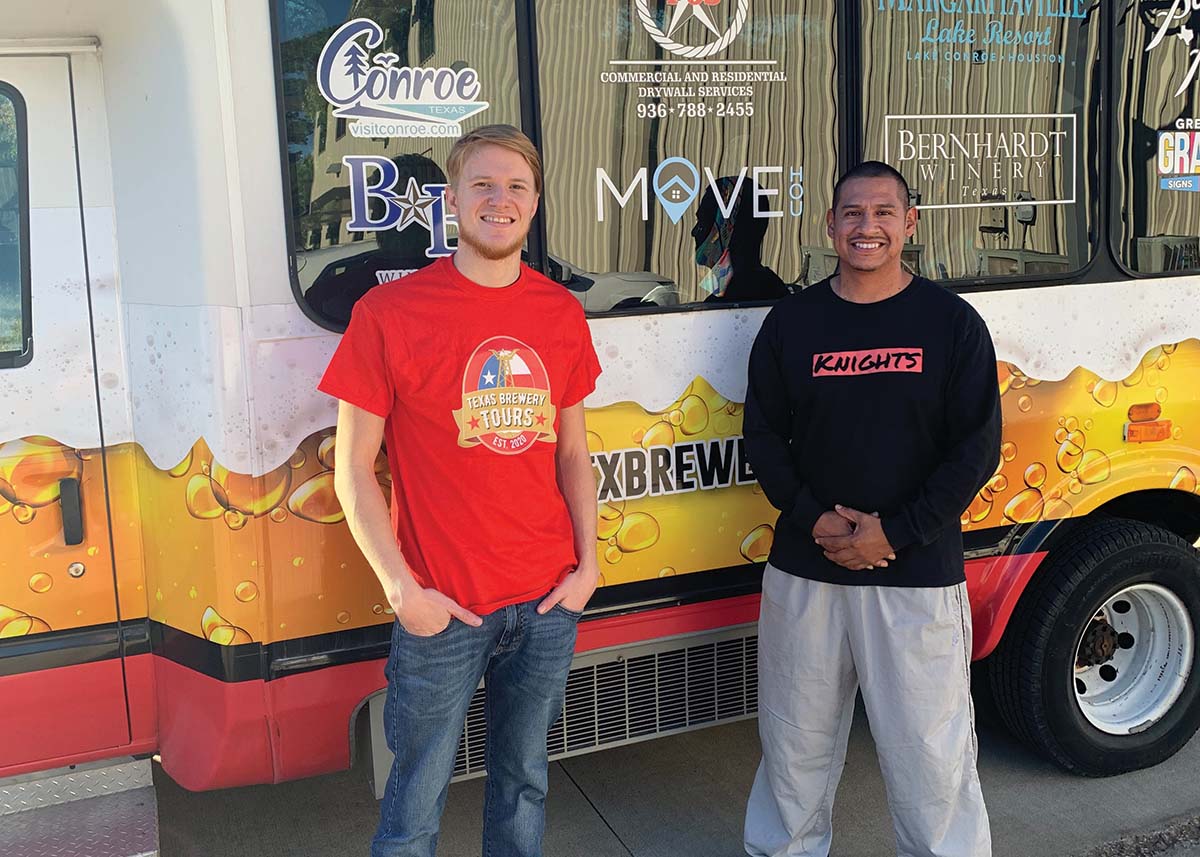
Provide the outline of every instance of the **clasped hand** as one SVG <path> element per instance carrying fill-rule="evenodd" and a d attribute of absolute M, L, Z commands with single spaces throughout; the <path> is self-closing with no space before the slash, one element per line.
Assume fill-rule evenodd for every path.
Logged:
<path fill-rule="evenodd" d="M 895 552 L 884 533 L 877 513 L 869 514 L 838 505 L 833 511 L 823 513 L 812 530 L 817 544 L 823 548 L 825 557 L 831 561 L 851 570 L 868 570 L 887 567 L 889 561 L 896 559 Z"/>

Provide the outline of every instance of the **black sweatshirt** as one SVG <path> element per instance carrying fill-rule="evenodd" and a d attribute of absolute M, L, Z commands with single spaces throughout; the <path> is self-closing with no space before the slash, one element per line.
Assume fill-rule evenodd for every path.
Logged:
<path fill-rule="evenodd" d="M 896 295 L 873 304 L 856 304 L 837 297 L 828 279 L 779 301 L 765 319 L 751 352 L 743 431 L 750 462 L 767 498 L 781 511 L 769 560 L 780 571 L 829 583 L 926 587 L 955 585 L 964 579 L 960 515 L 999 463 L 1001 418 L 995 354 L 986 324 L 967 302 L 920 276 Z M 826 559 L 811 533 L 818 518 L 837 504 L 880 516 L 884 532 L 898 556 L 887 568 L 853 572 Z"/>

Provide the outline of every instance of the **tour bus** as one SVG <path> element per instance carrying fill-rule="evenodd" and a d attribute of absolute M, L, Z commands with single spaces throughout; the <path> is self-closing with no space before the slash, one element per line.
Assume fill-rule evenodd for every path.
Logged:
<path fill-rule="evenodd" d="M 581 301 L 604 372 L 585 404 L 598 493 L 600 585 L 582 620 L 563 715 L 547 737 L 556 758 L 755 715 L 757 597 L 777 515 L 757 484 L 740 436 L 749 346 L 771 305 L 835 272 L 824 219 L 839 172 L 867 158 L 887 161 L 907 175 L 920 223 L 902 258 L 909 269 L 963 295 L 986 319 L 996 343 L 1005 427 L 993 474 L 961 516 L 977 658 L 1005 722 L 1031 747 L 1070 771 L 1098 777 L 1156 764 L 1180 749 L 1200 724 L 1196 634 L 1200 619 L 1200 67 L 1200 10 L 1183 0 L 607 0 L 208 0 L 45 0 L 6 7 L 0 34 L 0 770 L 0 788 L 120 767 L 143 786 L 151 757 L 188 790 L 277 782 L 348 768 L 357 757 L 382 772 L 381 705 L 392 611 L 351 537 L 334 492 L 336 402 L 315 389 L 358 297 L 454 251 L 457 226 L 445 202 L 447 151 L 464 130 L 499 121 L 523 128 L 543 153 L 547 183 L 524 259 Z M 484 772 L 482 696 L 475 697 L 462 738 L 456 775 Z M 427 347 L 455 336 L 451 317 Z M 391 494 L 383 454 L 377 480 Z M 521 515 L 519 498 L 497 516 Z"/>

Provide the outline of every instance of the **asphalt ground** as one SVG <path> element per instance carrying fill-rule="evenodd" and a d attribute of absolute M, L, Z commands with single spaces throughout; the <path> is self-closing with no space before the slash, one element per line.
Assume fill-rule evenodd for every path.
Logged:
<path fill-rule="evenodd" d="M 760 753 L 755 723 L 752 719 L 551 763 L 545 854 L 549 857 L 734 857 L 741 854 L 742 812 Z M 1194 740 L 1171 760 L 1152 769 L 1105 779 L 1086 779 L 1067 774 L 1024 748 L 1006 732 L 984 700 L 979 700 L 980 773 L 990 811 L 995 857 L 1200 857 L 1200 740 Z M 156 768 L 162 857 L 208 857 L 212 855 L 301 855 L 323 857 L 366 854 L 379 810 L 361 769 L 290 783 L 199 793 L 186 793 Z M 883 857 L 896 853 L 884 791 L 867 722 L 860 707 L 851 737 L 846 768 L 835 805 L 834 857 Z M 438 857 L 473 857 L 480 853 L 482 779 L 455 783 L 450 789 Z"/>

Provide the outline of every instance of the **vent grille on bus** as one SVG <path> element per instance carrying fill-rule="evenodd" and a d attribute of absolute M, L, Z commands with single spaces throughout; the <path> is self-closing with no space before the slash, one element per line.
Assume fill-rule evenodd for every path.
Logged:
<path fill-rule="evenodd" d="M 704 643 L 684 646 L 680 640 L 611 652 L 608 656 L 578 658 L 568 677 L 564 710 L 547 735 L 550 758 L 564 757 L 755 715 L 757 708 L 757 638 L 742 628 L 720 640 L 707 637 Z M 481 686 L 472 698 L 454 769 L 456 779 L 484 773 L 484 691 Z"/>

